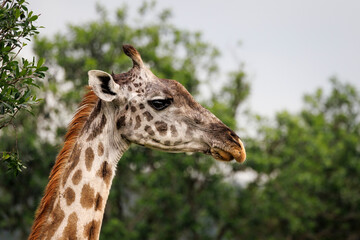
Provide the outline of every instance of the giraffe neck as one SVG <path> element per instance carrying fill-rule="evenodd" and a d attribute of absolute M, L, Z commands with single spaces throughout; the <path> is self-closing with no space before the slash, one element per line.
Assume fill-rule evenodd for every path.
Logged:
<path fill-rule="evenodd" d="M 105 207 L 115 173 L 117 163 L 129 146 L 128 142 L 118 137 L 119 135 L 112 127 L 116 125 L 111 122 L 112 117 L 108 108 L 101 105 L 101 100 L 94 109 L 92 113 L 89 117 L 80 135 L 77 139 L 71 154 L 64 168 L 63 174 L 59 183 L 59 189 L 53 203 L 53 208 L 48 217 L 43 233 L 43 239 L 66 239 L 76 237 L 79 239 L 98 239 L 99 237 Z"/>

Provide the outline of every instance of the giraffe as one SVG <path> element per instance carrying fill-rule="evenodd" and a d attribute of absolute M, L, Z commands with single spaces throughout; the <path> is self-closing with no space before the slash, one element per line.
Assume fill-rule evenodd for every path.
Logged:
<path fill-rule="evenodd" d="M 111 74 L 98 70 L 92 70 L 88 72 L 90 86 L 68 128 L 63 148 L 58 155 L 54 166 L 49 177 L 49 181 L 35 217 L 29 239 L 98 239 L 105 207 L 118 161 L 132 143 L 169 152 L 201 152 L 213 156 L 216 160 L 229 161 L 233 159 L 242 163 L 246 157 L 244 145 L 238 136 L 209 111 L 196 102 L 184 87 L 175 80 L 159 79 L 144 64 L 138 51 L 132 45 L 123 45 L 123 52 L 132 59 L 133 65 L 129 71 L 121 74 Z"/>

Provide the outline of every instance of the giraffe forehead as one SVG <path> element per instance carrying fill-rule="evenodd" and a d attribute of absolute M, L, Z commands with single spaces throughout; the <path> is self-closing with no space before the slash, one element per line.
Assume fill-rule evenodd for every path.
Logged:
<path fill-rule="evenodd" d="M 189 107 L 194 110 L 198 111 L 202 111 L 203 107 L 198 103 L 195 100 L 192 96 L 183 85 L 178 82 L 174 80 L 164 79 L 159 79 L 159 80 L 162 84 L 167 86 L 167 88 L 170 92 L 175 100 L 175 104 L 180 107 L 180 106 L 185 107 Z"/>
<path fill-rule="evenodd" d="M 200 110 L 202 109 L 201 105 L 197 103 L 191 95 L 182 84 L 174 80 L 166 79 L 162 79 L 158 78 L 152 74 L 149 74 L 145 71 L 139 71 L 135 69 L 131 69 L 129 72 L 113 75 L 113 77 L 117 84 L 122 85 L 125 91 L 129 92 L 127 101 L 131 100 L 144 97 L 145 99 L 150 100 L 157 97 L 164 98 L 177 98 L 177 107 L 183 106 L 187 107 L 188 106 L 192 109 L 196 110 Z"/>
<path fill-rule="evenodd" d="M 178 121 L 184 118 L 194 120 L 197 124 L 204 123 L 204 119 L 212 119 L 207 110 L 198 103 L 195 100 L 182 84 L 174 80 L 166 79 L 160 79 L 156 77 L 152 77 L 151 81 L 142 79 L 141 76 L 128 73 L 125 74 L 120 76 L 127 76 L 132 80 L 127 82 L 122 81 L 123 86 L 122 89 L 127 93 L 125 98 L 126 104 L 123 112 L 120 113 L 117 117 L 117 125 L 118 130 L 127 124 L 133 125 L 134 129 L 140 129 L 140 126 L 148 122 L 152 122 L 154 118 L 157 114 L 153 115 L 153 109 L 148 106 L 147 102 L 158 98 L 163 99 L 169 98 L 173 99 L 173 107 L 163 113 L 175 115 L 181 115 Z M 160 127 L 161 131 L 164 135 L 165 127 Z M 169 117 L 161 113 L 161 116 L 165 116 L 165 121 Z M 149 132 L 153 132 L 148 129 Z M 160 119 L 158 118 L 153 121 Z M 169 130 L 171 130 L 169 125 Z"/>
<path fill-rule="evenodd" d="M 156 98 L 157 96 L 166 98 L 170 98 L 173 97 L 174 93 L 171 88 L 172 87 L 159 81 L 155 81 L 157 82 L 150 82 L 146 84 L 146 93 L 149 98 Z"/>

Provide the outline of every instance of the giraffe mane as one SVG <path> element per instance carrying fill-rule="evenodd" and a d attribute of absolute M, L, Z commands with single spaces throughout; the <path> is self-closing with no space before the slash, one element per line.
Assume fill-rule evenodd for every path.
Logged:
<path fill-rule="evenodd" d="M 80 103 L 74 116 L 68 127 L 68 130 L 65 136 L 64 144 L 56 159 L 55 164 L 52 169 L 49 177 L 49 181 L 47 185 L 45 190 L 44 195 L 36 212 L 34 221 L 29 238 L 29 240 L 38 239 L 41 235 L 48 213 L 53 209 L 54 201 L 54 197 L 58 191 L 62 175 L 64 171 L 67 162 L 74 147 L 76 140 L 80 134 L 90 114 L 94 108 L 99 99 L 91 89 L 90 87 L 87 87 L 87 92 Z"/>

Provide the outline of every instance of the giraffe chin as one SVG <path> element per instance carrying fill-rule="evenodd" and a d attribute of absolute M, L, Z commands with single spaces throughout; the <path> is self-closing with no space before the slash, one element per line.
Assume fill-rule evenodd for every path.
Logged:
<path fill-rule="evenodd" d="M 246 155 L 245 157 L 245 152 L 235 150 L 231 153 L 215 147 L 213 148 L 211 148 L 210 151 L 211 155 L 217 160 L 228 162 L 234 159 L 238 162 L 242 163 L 243 162 L 245 161 Z"/>

